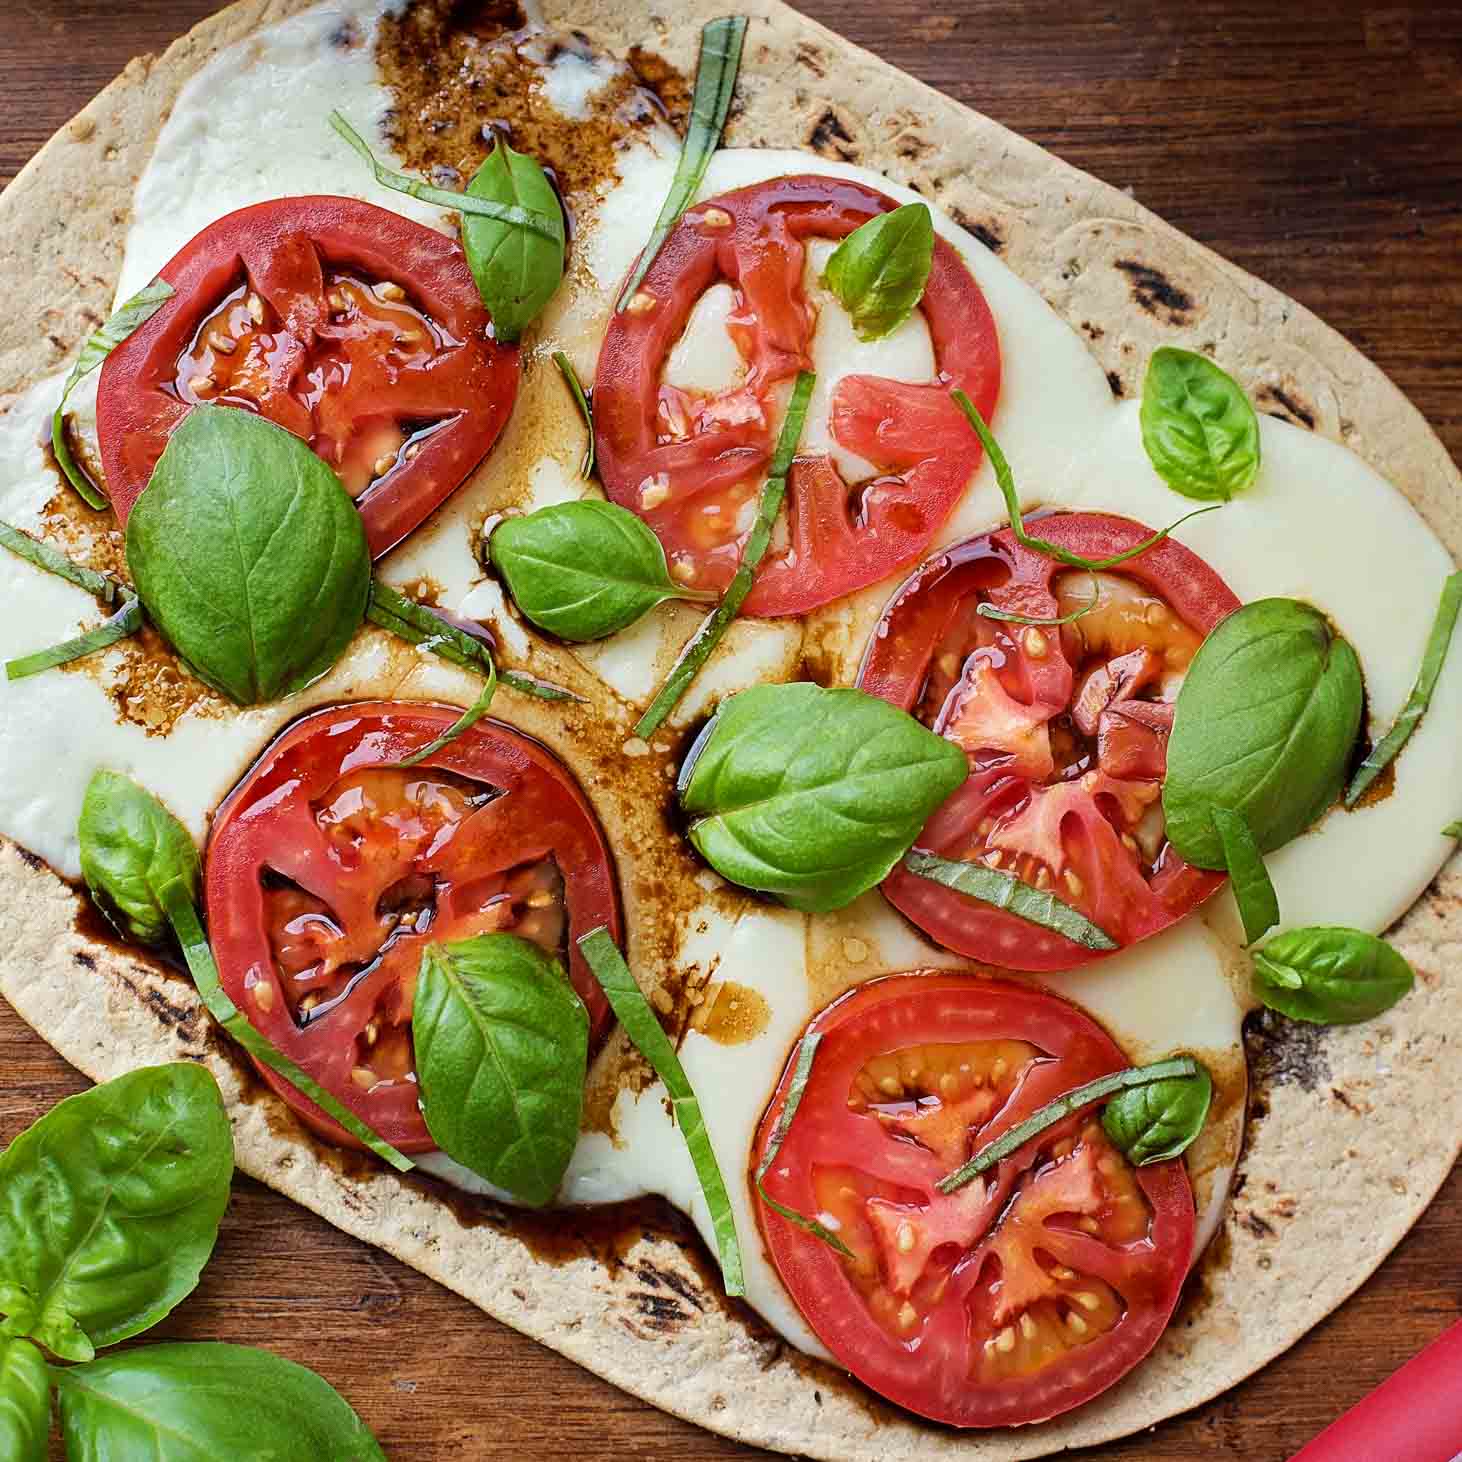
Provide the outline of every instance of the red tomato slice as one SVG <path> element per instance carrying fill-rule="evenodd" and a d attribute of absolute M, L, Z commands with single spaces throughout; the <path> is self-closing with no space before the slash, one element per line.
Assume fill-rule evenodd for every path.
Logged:
<path fill-rule="evenodd" d="M 1171 538 L 1099 578 L 1101 607 L 1060 630 L 1001 623 L 976 614 L 980 601 L 1035 617 L 1055 617 L 1087 602 L 1092 576 L 1018 545 L 1007 529 L 959 544 L 923 566 L 897 593 L 872 637 L 858 684 L 899 706 L 968 751 L 970 777 L 926 823 L 916 846 L 942 856 L 1000 867 L 1072 904 L 1124 948 L 1169 927 L 1222 886 L 1224 876 L 1191 868 L 1167 843 L 1162 822 L 1161 791 L 1176 688 L 1204 636 L 1240 604 L 1216 572 Z M 891 903 L 945 947 L 988 964 L 1020 970 L 1064 970 L 1103 956 L 1038 925 L 912 874 L 899 865 L 882 886 Z M 1074 513 L 1040 518 L 1038 535 L 1089 559 L 1110 558 L 1151 536 L 1147 527 L 1117 516 Z"/>
<path fill-rule="evenodd" d="M 102 371 L 98 401 L 98 434 L 110 498 L 122 523 L 148 481 L 170 435 L 196 402 L 218 402 L 257 412 L 300 436 L 337 471 L 361 509 L 373 558 L 388 552 L 449 497 L 488 453 L 511 412 L 518 384 L 518 349 L 498 344 L 461 249 L 451 238 L 394 213 L 351 199 L 325 196 L 281 199 L 231 213 L 199 233 L 160 272 L 176 293 L 157 313 L 109 356 Z"/>
<path fill-rule="evenodd" d="M 736 570 L 780 422 L 781 387 L 808 366 L 816 315 L 802 288 L 806 239 L 840 238 L 896 203 L 883 194 L 841 179 L 794 175 L 721 195 L 689 209 L 667 240 L 628 308 L 612 316 L 599 358 L 594 388 L 597 455 L 609 498 L 641 515 L 661 539 L 677 577 L 698 588 L 723 589 Z M 831 430 L 841 445 L 875 463 L 880 473 L 868 482 L 848 484 L 828 456 L 801 456 L 789 476 L 787 504 L 790 535 L 762 560 L 745 612 L 766 617 L 801 615 L 915 562 L 956 505 L 981 460 L 978 439 L 948 394 L 958 385 L 989 418 L 999 395 L 1001 360 L 995 322 L 982 293 L 954 247 L 939 237 L 921 306 L 932 338 L 939 382 L 920 385 L 861 375 L 844 377 L 833 396 Z M 717 394 L 687 392 L 662 383 L 662 369 L 702 293 L 722 279 L 737 293 L 730 333 L 747 367 L 742 385 Z"/>
<path fill-rule="evenodd" d="M 411 703 L 364 703 L 318 711 L 296 722 L 276 740 L 218 810 L 208 848 L 206 895 L 211 938 L 226 993 L 257 1028 L 394 1147 L 410 1153 L 434 1149 L 419 1109 L 411 1034 L 414 985 L 425 945 L 508 931 L 540 944 L 563 962 L 591 1018 L 591 1043 L 599 1043 L 612 1020 L 606 998 L 576 947 L 577 938 L 603 924 L 620 940 L 620 913 L 610 852 L 593 811 L 566 770 L 544 747 L 496 721 L 483 721 L 416 768 L 393 765 L 443 732 L 461 713 L 450 708 Z M 260 1074 L 318 1132 L 343 1146 L 357 1144 L 283 1078 L 260 1066 Z"/>
<path fill-rule="evenodd" d="M 1050 1128 L 986 1175 L 945 1196 L 936 1182 L 1046 1102 L 1129 1063 L 1108 1036 L 1084 1014 L 1051 994 L 983 978 L 921 973 L 873 981 L 825 1009 L 807 1028 L 823 1036 L 800 1107 L 765 1182 L 772 1198 L 804 1215 L 821 1215 L 853 1253 L 852 1260 L 757 1202 L 772 1261 L 808 1323 L 838 1361 L 875 1392 L 924 1417 L 961 1427 L 1009 1426 L 1041 1421 L 1090 1400 L 1134 1367 L 1156 1344 L 1177 1303 L 1192 1253 L 1196 1217 L 1189 1182 L 1181 1160 L 1135 1169 L 1106 1139 L 1097 1112 L 1089 1108 Z M 759 1164 L 787 1094 L 790 1066 L 759 1129 L 753 1160 Z"/>

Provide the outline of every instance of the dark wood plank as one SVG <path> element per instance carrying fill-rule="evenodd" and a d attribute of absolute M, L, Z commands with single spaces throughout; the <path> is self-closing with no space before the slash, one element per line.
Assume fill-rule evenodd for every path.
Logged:
<path fill-rule="evenodd" d="M 804 0 L 803 8 L 842 33 L 1135 195 L 1189 233 L 1308 304 L 1380 362 L 1428 415 L 1455 455 L 1462 455 L 1462 27 L 1462 5 L 1433 3 L 1397 8 L 1356 1 L 1276 8 L 1266 0 L 1110 0 L 1104 4 L 1038 0 Z M 357 1243 L 251 1182 L 239 1181 L 215 1259 L 199 1291 L 161 1333 L 263 1344 L 322 1371 L 356 1403 L 393 1457 L 423 1461 L 611 1454 L 664 1462 L 754 1455 L 648 1408 L 499 1325 L 393 1260 Z M 1457 1173 L 1402 1247 L 1355 1299 L 1265 1372 L 1204 1409 L 1087 1456 L 1185 1462 L 1201 1455 L 1279 1462 L 1457 1317 L 1462 1286 L 1462 1173 Z M 206 0 L 15 0 L 0 8 L 0 183 L 135 53 L 158 48 L 214 7 Z M 84 1082 L 0 1002 L 0 1144 Z"/>

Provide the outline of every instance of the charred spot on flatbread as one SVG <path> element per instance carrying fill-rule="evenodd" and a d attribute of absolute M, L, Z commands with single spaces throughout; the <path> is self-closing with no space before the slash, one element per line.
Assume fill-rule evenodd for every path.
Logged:
<path fill-rule="evenodd" d="M 1128 277 L 1133 299 L 1145 312 L 1174 326 L 1181 326 L 1189 324 L 1196 306 L 1189 293 L 1171 281 L 1161 269 L 1132 258 L 1115 260 L 1115 267 Z"/>

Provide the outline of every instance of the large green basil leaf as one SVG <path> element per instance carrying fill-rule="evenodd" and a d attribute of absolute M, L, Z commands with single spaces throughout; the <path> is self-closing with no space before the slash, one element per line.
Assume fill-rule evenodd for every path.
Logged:
<path fill-rule="evenodd" d="M 198 676 L 242 706 L 272 701 L 301 689 L 330 670 L 363 620 L 370 583 L 370 558 L 360 514 L 335 474 L 299 437 L 244 409 L 200 404 L 174 432 L 127 523 L 127 556 L 138 592 L 152 620 Z"/>
<path fill-rule="evenodd" d="M 424 953 L 414 998 L 413 1035 L 424 1117 L 433 1139 L 452 1158 L 525 1203 L 536 1206 L 548 1202 L 557 1191 L 577 1141 L 587 1063 L 589 1016 L 558 964 L 534 944 L 511 934 L 489 934 L 453 944 L 429 946 Z"/>
<path fill-rule="evenodd" d="M 662 602 L 674 598 L 709 600 L 716 596 L 687 590 L 670 579 L 663 547 L 651 529 L 635 514 L 618 505 L 590 499 L 552 505 L 499 524 L 488 541 L 491 558 L 521 612 L 534 624 L 569 641 L 597 640 L 620 631 Z"/>
<path fill-rule="evenodd" d="M 1142 1166 L 1178 1157 L 1191 1145 L 1203 1128 L 1212 1101 L 1212 1077 L 1202 1064 L 1198 1062 L 1195 1075 L 1175 1077 L 1121 1091 L 1105 1108 L 1101 1122 L 1109 1138 L 1132 1163 Z"/>
<path fill-rule="evenodd" d="M 213 1248 L 234 1170 L 231 1131 L 214 1077 L 202 1066 L 181 1063 L 138 1070 L 62 1102 L 14 1141 L 0 1157 L 0 1302 L 13 1309 L 17 1292 L 28 1296 L 27 1333 L 61 1358 L 89 1360 L 94 1351 L 151 1328 L 192 1291 Z"/>
<path fill-rule="evenodd" d="M 1406 959 L 1382 939 L 1360 930 L 1332 927 L 1309 927 L 1281 933 L 1253 954 L 1255 992 L 1265 1005 L 1295 1019 L 1318 1024 L 1350 1024 L 1369 1020 L 1395 1005 L 1414 985 L 1414 975 Z"/>
<path fill-rule="evenodd" d="M 888 336 L 908 319 L 922 297 L 932 265 L 935 240 L 931 212 L 924 203 L 911 203 L 871 218 L 845 237 L 827 261 L 822 281 L 848 312 L 860 338 L 869 342 Z"/>
<path fill-rule="evenodd" d="M 46 1462 L 51 1419 L 49 1372 L 43 1354 L 27 1340 L 0 1338 L 0 1457 L 9 1462 Z"/>
<path fill-rule="evenodd" d="M 964 752 L 888 703 L 857 690 L 799 683 L 756 686 L 724 701 L 681 772 L 681 804 L 692 819 L 689 838 L 714 869 L 735 884 L 772 893 L 791 907 L 815 912 L 841 908 L 882 880 L 908 849 L 933 810 L 962 783 L 968 771 Z"/>
<path fill-rule="evenodd" d="M 385 1455 L 366 1425 L 335 1389 L 312 1371 L 266 1351 L 217 1343 L 178 1343 L 142 1347 L 56 1373 L 67 1462 L 257 1462 L 386 1462 Z"/>
<path fill-rule="evenodd" d="M 1173 347 L 1162 347 L 1153 353 L 1144 382 L 1140 419 L 1143 445 L 1155 470 L 1172 489 L 1189 498 L 1227 500 L 1252 484 L 1260 467 L 1261 447 L 1257 414 L 1243 390 L 1228 374 L 1204 356 Z"/>
<path fill-rule="evenodd" d="M 1243 813 L 1260 853 L 1270 853 L 1308 828 L 1337 797 L 1360 729 L 1363 701 L 1362 675 L 1355 652 L 1317 609 L 1290 599 L 1267 599 L 1247 604 L 1224 620 L 1207 638 L 1191 664 L 1177 701 L 1163 794 L 1168 836 L 1178 853 L 1192 865 L 1222 871 L 1226 866 L 1223 848 L 1210 811 L 1216 805 Z"/>
<path fill-rule="evenodd" d="M 156 798 L 129 778 L 103 768 L 94 773 L 84 798 L 78 828 L 81 870 L 94 900 L 123 936 L 152 947 L 164 943 L 168 934 L 168 919 L 156 892 L 172 880 L 181 880 L 190 900 L 196 900 L 201 871 L 198 851 L 186 829 Z"/>
<path fill-rule="evenodd" d="M 462 220 L 462 245 L 477 286 L 492 318 L 497 340 L 515 342 L 525 327 L 537 317 L 557 289 L 564 271 L 565 235 L 560 201 L 544 170 L 534 158 L 518 153 L 499 138 L 469 184 L 467 194 L 505 205 L 515 205 L 541 218 L 549 227 L 541 234 L 502 220 L 464 214 Z"/>

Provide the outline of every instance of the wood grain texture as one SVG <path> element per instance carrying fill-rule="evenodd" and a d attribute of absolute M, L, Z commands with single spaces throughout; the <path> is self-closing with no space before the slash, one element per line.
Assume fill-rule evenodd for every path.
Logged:
<path fill-rule="evenodd" d="M 1462 10 L 1462 4 L 1372 5 L 1359 0 L 1275 8 L 1271 0 L 943 0 L 803 0 L 802 9 L 896 64 L 1120 187 L 1190 234 L 1299 299 L 1352 339 L 1394 377 L 1462 458 Z M 238 1182 L 216 1256 L 198 1292 L 158 1335 L 259 1343 L 316 1368 L 342 1389 L 375 1429 L 391 1457 L 419 1462 L 581 1455 L 682 1462 L 756 1455 L 648 1408 L 485 1317 L 470 1305 L 251 1182 Z M 1403 1246 L 1347 1306 L 1259 1376 L 1197 1412 L 1083 1456 L 1185 1462 L 1204 1456 L 1279 1462 L 1462 1313 L 1462 1171 L 1457 1171 Z M 11 0 L 0 6 L 0 183 L 137 52 L 158 49 L 213 8 L 211 0 Z M 0 1002 L 0 1145 L 84 1082 Z"/>

